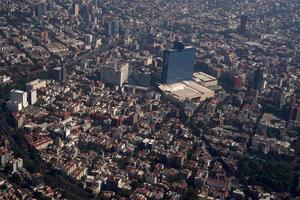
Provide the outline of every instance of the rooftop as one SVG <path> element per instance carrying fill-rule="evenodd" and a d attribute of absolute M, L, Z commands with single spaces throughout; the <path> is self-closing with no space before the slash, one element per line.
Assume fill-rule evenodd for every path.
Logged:
<path fill-rule="evenodd" d="M 218 80 L 216 78 L 212 76 L 202 72 L 196 72 L 198 73 L 194 73 L 193 76 L 195 78 L 200 80 L 201 81 L 206 82 Z"/>
<path fill-rule="evenodd" d="M 188 99 L 191 100 L 196 98 L 200 98 L 203 96 L 213 96 L 214 94 L 214 92 L 208 88 L 203 86 L 199 84 L 194 81 L 182 81 L 184 82 L 173 83 L 175 84 L 164 85 L 160 85 L 159 88 L 163 91 L 167 93 L 171 93 L 173 96 L 181 101 Z"/>

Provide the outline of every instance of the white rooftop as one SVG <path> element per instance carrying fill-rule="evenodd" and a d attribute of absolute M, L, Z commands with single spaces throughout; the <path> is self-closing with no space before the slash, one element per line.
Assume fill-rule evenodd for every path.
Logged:
<path fill-rule="evenodd" d="M 194 78 L 199 79 L 199 80 L 204 82 L 215 81 L 216 79 L 216 78 L 212 76 L 202 72 L 196 72 L 198 73 L 194 73 L 193 76 Z"/>
<path fill-rule="evenodd" d="M 199 84 L 194 81 L 182 81 L 184 82 L 180 82 L 172 84 L 166 85 L 168 84 L 162 85 L 160 85 L 159 88 L 166 93 L 170 93 L 171 94 L 175 97 L 181 101 L 188 99 L 192 99 L 197 98 L 204 96 L 212 96 L 214 95 L 214 91 L 210 90 L 210 89 Z"/>
<path fill-rule="evenodd" d="M 10 91 L 12 92 L 21 94 L 25 93 L 25 92 L 21 90 L 14 89 Z"/>

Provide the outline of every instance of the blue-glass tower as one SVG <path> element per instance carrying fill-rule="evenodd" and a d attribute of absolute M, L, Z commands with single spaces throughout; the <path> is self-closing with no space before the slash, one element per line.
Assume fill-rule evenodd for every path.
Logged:
<path fill-rule="evenodd" d="M 196 51 L 194 47 L 185 47 L 183 43 L 179 42 L 175 42 L 174 46 L 172 49 L 166 50 L 164 51 L 164 55 L 163 68 L 162 73 L 161 82 L 165 84 L 170 84 L 186 80 L 191 80 L 192 78 L 193 73 L 195 64 L 195 57 Z"/>

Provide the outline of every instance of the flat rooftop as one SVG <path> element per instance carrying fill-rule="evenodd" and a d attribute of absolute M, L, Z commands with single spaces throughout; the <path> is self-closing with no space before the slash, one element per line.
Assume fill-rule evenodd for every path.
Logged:
<path fill-rule="evenodd" d="M 43 81 L 44 80 L 39 79 L 35 79 L 37 80 L 34 80 L 30 82 L 26 83 L 26 85 L 31 86 L 35 85 Z"/>
<path fill-rule="evenodd" d="M 196 48 L 192 46 L 185 46 L 182 50 L 174 49 L 176 48 L 166 49 L 170 52 L 178 52 L 186 50 L 193 50 Z"/>
<path fill-rule="evenodd" d="M 25 93 L 25 92 L 21 90 L 14 89 L 10 91 L 12 92 L 21 94 Z"/>
<path fill-rule="evenodd" d="M 201 72 L 196 72 L 198 73 L 194 73 L 193 76 L 194 78 L 199 80 L 203 82 L 217 81 L 215 80 L 218 80 L 214 77 L 205 73 Z"/>
<path fill-rule="evenodd" d="M 204 97 L 210 97 L 214 96 L 214 91 L 197 83 L 194 81 L 183 81 L 177 83 L 166 85 L 168 84 L 163 84 L 158 87 L 163 91 L 163 92 L 168 93 L 175 97 L 176 98 L 181 101 L 188 99 L 192 99 Z"/>

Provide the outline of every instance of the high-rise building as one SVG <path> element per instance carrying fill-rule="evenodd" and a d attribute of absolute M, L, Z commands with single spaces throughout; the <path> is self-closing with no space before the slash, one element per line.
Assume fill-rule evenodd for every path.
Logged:
<path fill-rule="evenodd" d="M 89 8 L 88 5 L 83 5 L 81 10 L 80 12 L 83 19 L 86 25 L 90 25 L 92 22 L 92 16 Z"/>
<path fill-rule="evenodd" d="M 53 68 L 51 72 L 51 75 L 54 80 L 56 80 L 60 81 L 62 76 L 61 73 L 61 67 L 55 67 L 57 68 Z"/>
<path fill-rule="evenodd" d="M 272 96 L 273 104 L 277 106 L 279 106 L 279 108 L 282 108 L 286 102 L 286 93 L 280 88 L 275 88 L 273 89 L 272 90 Z"/>
<path fill-rule="evenodd" d="M 74 16 L 78 16 L 79 14 L 79 4 L 78 3 L 74 3 L 72 7 L 72 13 Z"/>
<path fill-rule="evenodd" d="M 65 67 L 62 67 L 62 77 L 61 81 L 64 82 L 66 81 L 67 74 L 66 69 Z"/>
<path fill-rule="evenodd" d="M 178 82 L 186 80 L 191 80 L 193 76 L 193 74 L 195 63 L 195 48 L 190 46 L 186 47 L 185 47 L 183 43 L 179 42 L 175 42 L 173 49 L 165 50 L 164 53 L 164 57 L 162 74 L 161 81 L 162 83 L 169 84 Z"/>
<path fill-rule="evenodd" d="M 106 35 L 108 36 L 112 36 L 116 34 L 119 34 L 120 30 L 120 25 L 119 21 L 115 20 L 110 20 L 112 21 L 108 21 L 105 23 L 105 27 Z"/>
<path fill-rule="evenodd" d="M 113 85 L 121 86 L 128 80 L 129 64 L 127 63 L 117 63 L 114 65 L 107 65 L 103 67 L 100 69 L 100 73 L 101 81 L 103 81 L 105 83 Z"/>
<path fill-rule="evenodd" d="M 19 90 L 11 90 L 10 93 L 10 100 L 18 103 L 21 103 L 23 107 L 27 107 L 28 106 L 27 97 L 27 92 Z"/>
<path fill-rule="evenodd" d="M 34 12 L 35 16 L 40 18 L 41 16 L 42 18 L 45 12 L 45 4 L 42 2 L 40 3 L 35 4 L 34 8 Z"/>
<path fill-rule="evenodd" d="M 35 90 L 33 90 L 29 92 L 28 95 L 28 99 L 31 105 L 34 105 L 37 101 L 37 91 Z"/>
<path fill-rule="evenodd" d="M 52 72 L 52 76 L 55 80 L 63 82 L 66 80 L 66 68 L 64 67 L 55 67 L 57 68 L 53 68 Z"/>
<path fill-rule="evenodd" d="M 237 74 L 239 75 L 235 75 L 233 79 L 233 88 L 237 89 L 238 90 L 242 88 L 244 80 L 244 74 Z"/>
<path fill-rule="evenodd" d="M 239 32 L 242 34 L 246 32 L 246 28 L 248 17 L 245 15 L 241 15 L 240 18 L 240 26 L 237 28 L 239 28 Z"/>
<path fill-rule="evenodd" d="M 8 104 L 9 109 L 11 110 L 18 111 L 28 106 L 27 96 L 27 92 L 19 90 L 11 90 L 10 93 L 10 100 Z"/>
<path fill-rule="evenodd" d="M 93 35 L 89 34 L 85 34 L 84 39 L 84 41 L 86 45 L 90 45 L 92 43 L 93 39 Z"/>
<path fill-rule="evenodd" d="M 259 90 L 262 89 L 263 85 L 264 77 L 263 79 L 265 71 L 263 68 L 259 67 L 258 67 L 254 70 L 253 75 L 252 84 L 252 88 L 255 89 Z"/>

